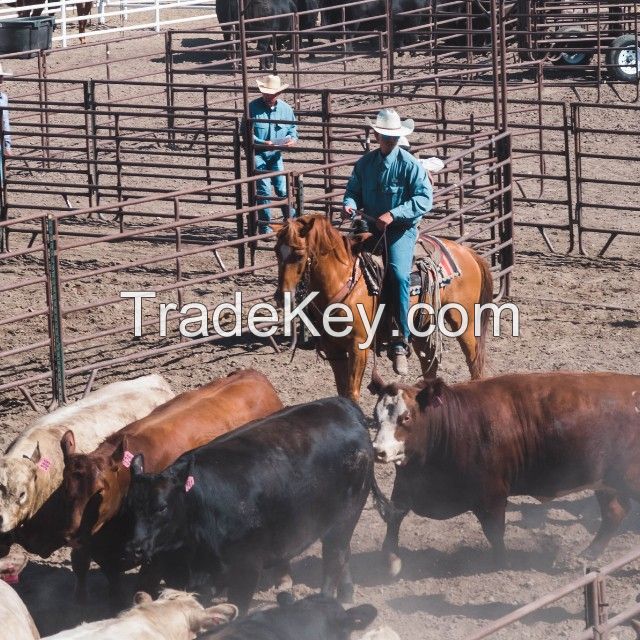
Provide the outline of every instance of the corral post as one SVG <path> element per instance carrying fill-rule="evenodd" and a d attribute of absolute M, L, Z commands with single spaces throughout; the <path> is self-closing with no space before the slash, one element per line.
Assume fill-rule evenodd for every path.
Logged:
<path fill-rule="evenodd" d="M 45 255 L 46 290 L 49 311 L 48 318 L 48 323 L 50 354 L 50 363 L 52 374 L 52 403 L 48 406 L 49 410 L 66 403 L 64 349 L 62 333 L 62 321 L 60 295 L 57 247 L 57 231 L 55 218 L 50 213 L 43 222 L 44 249 Z"/>
<path fill-rule="evenodd" d="M 393 27 L 392 4 L 392 0 L 385 0 L 385 3 L 387 42 L 388 71 L 389 79 L 391 80 L 395 79 L 394 62 L 394 38 Z M 393 92 L 394 87 L 392 84 L 389 88 L 390 92 Z"/>
<path fill-rule="evenodd" d="M 83 81 L 84 97 L 84 112 L 85 134 L 85 145 L 86 165 L 89 207 L 93 207 L 93 200 L 94 186 L 92 165 L 91 158 L 91 144 L 90 142 L 92 134 L 91 129 L 91 111 L 93 100 L 91 94 L 92 85 L 87 81 Z"/>
<path fill-rule="evenodd" d="M 47 116 L 47 112 L 43 85 L 46 81 L 44 79 L 44 71 L 43 62 L 44 54 L 43 50 L 39 50 L 37 58 L 38 66 L 38 88 L 40 107 L 39 117 L 41 130 L 40 135 L 41 144 L 43 151 L 43 157 L 41 163 L 42 168 L 44 169 L 46 165 L 45 157 L 48 157 L 48 144 L 46 144 L 45 135 L 46 128 L 45 124 Z"/>
<path fill-rule="evenodd" d="M 7 194 L 6 175 L 6 164 L 4 157 L 0 157 L 0 170 L 2 173 L 2 179 L 0 182 L 0 223 L 8 220 Z M 5 226 L 0 227 L 0 254 L 8 250 L 8 228 Z M 0 145 L 4 146 L 4 138 L 3 119 L 2 117 L 4 109 L 0 108 Z"/>
<path fill-rule="evenodd" d="M 114 116 L 114 127 L 115 137 L 114 135 L 115 149 L 116 177 L 116 189 L 118 200 L 121 204 L 123 198 L 122 177 L 121 143 L 120 126 L 120 114 L 116 113 Z M 124 232 L 124 226 L 123 222 L 124 218 L 124 211 L 121 206 L 118 209 L 118 213 L 117 217 L 120 224 L 120 231 Z"/>
<path fill-rule="evenodd" d="M 253 124 L 250 120 L 247 63 L 247 50 L 244 0 L 237 0 L 241 56 L 242 85 L 243 91 L 244 123 L 245 129 L 243 135 L 247 176 L 251 176 L 255 174 L 253 158 L 254 154 L 252 129 L 253 131 Z M 257 234 L 257 211 L 252 211 L 247 215 L 248 235 L 253 236 Z M 248 199 L 250 208 L 256 205 L 256 191 L 255 180 L 248 183 Z M 255 255 L 256 245 L 255 241 L 250 244 L 250 255 L 251 265 L 255 264 Z"/>
<path fill-rule="evenodd" d="M 88 98 L 90 101 L 88 104 L 90 111 L 92 137 L 93 169 L 94 175 L 93 179 L 95 194 L 95 202 L 97 206 L 100 204 L 99 181 L 98 156 L 99 155 L 98 142 L 97 119 L 97 105 L 95 97 L 95 80 L 90 80 L 89 83 Z M 109 117 L 109 127 L 110 125 L 110 115 Z"/>
<path fill-rule="evenodd" d="M 179 198 L 173 198 L 174 220 L 176 224 L 175 229 L 176 264 L 176 280 L 177 284 L 180 284 L 182 277 L 182 270 L 180 256 L 179 255 L 182 249 L 181 239 L 182 241 L 181 231 L 181 227 L 179 224 L 181 219 Z M 178 307 L 182 309 L 183 301 L 182 288 L 178 286 L 177 291 Z M 181 335 L 181 342 L 185 337 Z"/>
<path fill-rule="evenodd" d="M 172 31 L 165 32 L 165 72 L 166 94 L 167 120 L 168 138 L 169 142 L 173 142 L 175 138 L 175 134 L 173 130 L 174 126 L 174 113 L 173 109 L 174 105 L 173 86 L 173 67 L 172 44 Z"/>
<path fill-rule="evenodd" d="M 237 118 L 235 121 L 233 146 L 234 154 L 234 178 L 239 181 L 242 177 L 241 158 L 241 141 L 240 122 Z M 236 218 L 237 239 L 245 237 L 244 228 L 244 217 L 242 213 L 237 213 Z M 236 183 L 235 188 L 235 205 L 237 210 L 241 210 L 243 206 L 242 189 L 242 184 Z M 246 245 L 243 243 L 237 246 L 239 268 L 245 268 L 245 253 Z"/>
<path fill-rule="evenodd" d="M 564 153 L 566 177 L 567 193 L 569 243 L 568 254 L 573 251 L 575 243 L 575 228 L 574 230 L 575 219 L 573 205 L 572 182 L 571 171 L 570 148 L 571 116 L 568 112 L 567 105 L 564 101 L 562 104 L 564 130 L 563 129 L 564 141 Z"/>
<path fill-rule="evenodd" d="M 205 172 L 206 180 L 208 187 L 212 184 L 210 167 L 211 163 L 210 141 L 209 128 L 209 119 L 208 96 L 208 87 L 205 86 L 202 93 L 203 97 L 203 120 L 205 155 Z M 207 198 L 208 202 L 212 202 L 212 197 L 211 190 L 207 190 Z"/>
<path fill-rule="evenodd" d="M 500 254 L 501 269 L 513 267 L 514 263 L 513 234 L 514 235 L 512 182 L 511 150 L 511 134 L 505 134 L 496 143 L 497 158 L 499 163 L 506 162 L 500 170 L 500 186 L 504 192 L 501 196 L 503 205 L 502 210 L 502 216 L 504 220 L 500 225 L 500 242 L 502 246 Z M 506 296 L 510 296 L 511 270 L 504 275 L 504 292 Z"/>
<path fill-rule="evenodd" d="M 321 96 L 321 108 L 323 127 L 322 126 L 323 142 L 323 161 L 325 165 L 330 165 L 333 161 L 331 148 L 332 136 L 330 122 L 331 124 L 331 93 L 327 90 L 323 90 Z M 331 193 L 333 190 L 333 169 L 330 167 L 324 171 L 324 183 L 325 193 Z M 325 199 L 325 213 L 331 220 L 332 203 L 332 199 Z"/>
<path fill-rule="evenodd" d="M 295 188 L 296 206 L 297 215 L 300 216 L 304 215 L 304 181 L 302 175 L 294 175 Z"/>
<path fill-rule="evenodd" d="M 585 611 L 585 622 L 586 628 L 592 630 L 594 640 L 608 640 L 610 636 L 606 629 L 602 630 L 602 626 L 606 625 L 608 618 L 608 604 L 606 600 L 606 591 L 605 580 L 603 576 L 598 576 L 592 581 L 585 585 L 584 589 Z M 585 571 L 586 574 L 597 570 L 586 568 Z"/>

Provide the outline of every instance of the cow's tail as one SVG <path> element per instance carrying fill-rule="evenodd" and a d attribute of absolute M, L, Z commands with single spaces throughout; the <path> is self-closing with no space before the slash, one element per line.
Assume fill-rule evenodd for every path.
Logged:
<path fill-rule="evenodd" d="M 486 361 L 486 339 L 492 315 L 490 311 L 484 311 L 481 321 L 480 334 L 477 338 L 477 343 L 476 356 L 472 364 L 472 378 L 480 378 L 483 374 Z M 491 303 L 493 299 L 493 277 L 489 265 L 486 260 L 478 256 L 475 257 L 481 272 L 481 289 L 479 299 L 479 305 Z"/>
<path fill-rule="evenodd" d="M 372 470 L 371 492 L 374 504 L 376 509 L 386 524 L 388 523 L 401 513 L 385 495 L 382 492 L 377 482 L 373 468 Z"/>

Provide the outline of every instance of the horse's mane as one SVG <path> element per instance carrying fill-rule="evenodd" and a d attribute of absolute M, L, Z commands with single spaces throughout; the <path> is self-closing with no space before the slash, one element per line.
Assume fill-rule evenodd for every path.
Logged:
<path fill-rule="evenodd" d="M 345 237 L 336 230 L 325 216 L 321 214 L 310 214 L 288 221 L 282 231 L 285 243 L 293 249 L 302 250 L 307 246 L 310 257 L 317 259 L 333 253 L 338 260 L 344 264 L 349 265 L 353 257 L 350 246 Z"/>

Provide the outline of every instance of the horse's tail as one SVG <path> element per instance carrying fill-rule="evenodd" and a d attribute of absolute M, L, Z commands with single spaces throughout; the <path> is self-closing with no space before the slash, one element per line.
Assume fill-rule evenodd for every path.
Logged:
<path fill-rule="evenodd" d="M 480 335 L 476 337 L 477 342 L 476 357 L 472 366 L 472 378 L 478 378 L 482 377 L 484 369 L 486 357 L 486 339 L 492 315 L 491 311 L 484 311 L 481 320 L 480 331 Z M 488 262 L 483 258 L 476 254 L 475 258 L 481 272 L 481 287 L 479 299 L 479 304 L 484 305 L 492 302 L 493 298 L 493 277 Z"/>
<path fill-rule="evenodd" d="M 385 497 L 376 481 L 374 466 L 372 467 L 371 474 L 372 478 L 371 485 L 371 489 L 374 505 L 385 523 L 389 523 L 394 517 L 394 515 L 401 513 L 386 496 Z"/>

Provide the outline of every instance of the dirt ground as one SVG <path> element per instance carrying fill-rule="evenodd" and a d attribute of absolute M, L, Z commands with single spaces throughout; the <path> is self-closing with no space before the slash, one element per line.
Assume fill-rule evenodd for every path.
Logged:
<path fill-rule="evenodd" d="M 409 515 L 400 530 L 404 569 L 398 581 L 388 581 L 380 553 L 385 527 L 369 503 L 356 530 L 352 545 L 356 603 L 372 603 L 380 610 L 376 625 L 388 624 L 405 640 L 460 639 L 487 623 L 582 574 L 584 566 L 579 554 L 598 529 L 599 515 L 594 496 L 585 491 L 543 506 L 530 498 L 510 500 L 506 541 L 509 552 L 509 568 L 497 571 L 493 568 L 487 543 L 475 518 L 470 513 L 441 523 Z M 590 256 L 564 255 L 568 240 L 565 231 L 549 234 L 560 252 L 550 253 L 534 229 L 517 228 L 516 258 L 511 301 L 519 307 L 521 335 L 489 339 L 489 374 L 560 369 L 638 373 L 640 350 L 640 304 L 637 292 L 640 263 L 637 240 L 617 239 L 606 258 L 593 258 L 605 239 L 590 235 L 585 244 Z M 99 372 L 95 385 L 156 371 L 165 375 L 176 391 L 187 390 L 240 367 L 253 367 L 268 375 L 286 403 L 296 403 L 335 394 L 330 368 L 311 351 L 298 350 L 293 362 L 285 340 L 277 339 L 282 349 L 277 354 L 267 342 L 238 340 L 204 345 Z M 17 587 L 43 635 L 106 615 L 106 583 L 97 569 L 91 572 L 89 605 L 81 610 L 72 601 L 73 578 L 66 549 L 46 561 L 33 557 Z M 583 628 L 582 595 L 577 592 L 493 636 L 497 638 L 542 640 L 574 636 Z M 0 397 L 0 444 L 6 446 L 35 416 L 20 394 L 11 390 Z M 633 563 L 608 580 L 611 616 L 633 602 L 639 590 L 637 574 L 640 562 Z M 294 562 L 295 594 L 302 596 L 319 589 L 321 567 L 318 544 Z M 78 251 L 67 260 L 79 270 L 129 258 L 126 245 L 99 245 Z M 597 566 L 640 544 L 640 514 L 636 506 Z M 160 268 L 131 271 L 128 284 L 98 277 L 92 284 L 95 297 L 113 295 L 114 285 L 156 283 L 172 276 Z M 440 373 L 449 382 L 465 380 L 468 374 L 458 345 L 448 340 Z M 235 279 L 186 290 L 185 299 L 219 300 L 248 280 Z M 3 335 L 3 347 L 23 345 L 38 330 L 24 323 L 10 326 Z M 18 259 L 1 267 L 3 278 L 9 280 L 37 272 L 37 260 Z M 109 326 L 126 318 L 127 310 L 115 305 L 91 321 Z M 272 270 L 250 280 L 251 291 L 270 291 L 274 286 Z M 375 473 L 387 496 L 392 490 L 394 468 L 380 465 Z M 33 304 L 27 294 L 18 292 L 5 300 L 5 313 Z M 255 599 L 255 607 L 273 604 L 276 596 L 266 580 Z M 82 282 L 63 291 L 69 304 L 83 300 L 88 284 Z M 548 89 L 545 98 L 557 100 L 576 100 L 572 89 Z M 81 392 L 87 376 L 76 376 L 69 381 L 73 398 Z M 558 216 L 557 206 L 537 205 L 537 215 Z M 372 415 L 373 399 L 365 390 L 361 403 L 367 415 Z M 199 257 L 191 266 L 194 275 L 206 271 L 208 263 Z M 124 334 L 113 351 L 132 346 L 131 337 Z M 411 358 L 409 380 L 418 378 L 418 364 Z M 379 364 L 386 378 L 394 377 L 385 359 Z M 603 185 L 594 197 L 604 199 L 613 197 Z M 629 629 L 615 633 L 620 640 L 634 638 Z M 93 353 L 73 352 L 76 364 Z M 37 401 L 44 402 L 44 389 L 33 391 Z M 94 223 L 94 227 L 116 229 L 112 223 Z M 584 89 L 582 100 L 593 99 L 594 93 Z M 633 196 L 619 193 L 615 196 L 633 201 Z M 638 157 L 637 140 L 630 143 Z M 613 92 L 605 100 L 618 101 Z M 129 73 L 141 71 L 131 64 Z M 527 216 L 524 206 L 516 213 Z M 218 232 L 233 233 L 228 226 Z"/>

